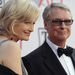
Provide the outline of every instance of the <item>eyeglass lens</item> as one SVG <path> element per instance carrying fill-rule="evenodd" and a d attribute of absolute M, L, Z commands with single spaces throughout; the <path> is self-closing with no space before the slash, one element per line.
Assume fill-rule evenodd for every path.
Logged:
<path fill-rule="evenodd" d="M 65 20 L 55 19 L 57 20 L 53 20 L 51 21 L 50 19 L 49 21 L 53 22 L 52 23 L 52 24 L 57 25 L 61 25 L 63 21 L 64 23 L 64 24 L 68 26 L 68 25 L 72 25 L 73 21 L 72 19 Z"/>

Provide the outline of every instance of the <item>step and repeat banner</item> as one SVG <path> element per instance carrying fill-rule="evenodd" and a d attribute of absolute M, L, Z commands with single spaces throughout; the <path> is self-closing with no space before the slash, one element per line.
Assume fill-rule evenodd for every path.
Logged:
<path fill-rule="evenodd" d="M 47 36 L 47 32 L 44 28 L 43 20 L 42 17 L 42 13 L 45 7 L 51 3 L 55 2 L 59 3 L 63 3 L 67 5 L 70 9 L 72 13 L 74 21 L 75 19 L 75 7 L 74 9 L 75 5 L 75 0 L 30 0 L 33 4 L 37 6 L 41 11 L 41 15 L 39 17 L 34 26 L 34 32 L 32 32 L 30 37 L 29 41 L 18 41 L 18 43 L 20 46 L 22 50 L 22 56 L 24 56 L 31 52 L 41 45 L 42 45 L 42 44 Z M 74 22 L 71 29 L 71 35 L 69 39 L 67 40 L 67 44 L 75 48 L 75 33 L 74 35 L 75 31 L 75 22 Z M 9 0 L 0 0 L 0 11 L 2 7 L 2 6 Z"/>

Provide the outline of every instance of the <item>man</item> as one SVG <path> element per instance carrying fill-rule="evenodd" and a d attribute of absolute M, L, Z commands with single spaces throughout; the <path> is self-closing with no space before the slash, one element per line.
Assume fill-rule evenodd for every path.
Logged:
<path fill-rule="evenodd" d="M 48 33 L 48 38 L 46 38 L 46 40 L 42 46 L 41 46 L 37 49 L 25 57 L 23 57 L 24 64 L 28 71 L 29 75 L 75 75 L 75 50 L 72 48 L 66 45 L 66 41 L 70 35 L 71 33 L 71 26 L 73 22 L 71 13 L 69 9 L 66 5 L 59 3 L 52 3 L 52 4 L 46 7 L 43 13 L 44 25 L 44 26 Z"/>

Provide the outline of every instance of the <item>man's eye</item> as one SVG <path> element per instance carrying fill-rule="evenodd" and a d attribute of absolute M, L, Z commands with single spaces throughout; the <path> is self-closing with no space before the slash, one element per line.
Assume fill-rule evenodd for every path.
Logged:
<path fill-rule="evenodd" d="M 52 21 L 53 23 L 62 22 L 60 20 L 54 20 Z"/>
<path fill-rule="evenodd" d="M 64 20 L 64 22 L 71 22 L 71 20 Z"/>

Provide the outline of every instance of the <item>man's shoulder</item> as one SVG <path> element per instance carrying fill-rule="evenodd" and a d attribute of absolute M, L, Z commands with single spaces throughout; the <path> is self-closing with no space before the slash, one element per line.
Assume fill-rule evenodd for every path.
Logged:
<path fill-rule="evenodd" d="M 31 52 L 27 55 L 24 57 L 32 57 L 39 56 L 42 50 L 42 46 L 41 46 L 37 48 Z"/>
<path fill-rule="evenodd" d="M 43 44 L 31 52 L 27 55 L 21 58 L 26 59 L 24 58 L 29 59 L 33 59 L 31 58 L 35 59 L 33 58 L 38 58 L 42 56 L 42 51 L 43 53 L 45 43 L 43 43 Z"/>
<path fill-rule="evenodd" d="M 67 46 L 69 50 L 70 48 L 73 52 L 71 53 L 75 54 L 75 48 L 71 47 L 72 46 Z"/>
<path fill-rule="evenodd" d="M 75 48 L 70 46 L 66 46 L 68 47 L 74 50 L 75 50 Z"/>
<path fill-rule="evenodd" d="M 22 57 L 22 60 L 23 60 L 25 66 L 27 66 L 26 64 L 30 65 L 29 64 L 37 63 L 38 60 L 41 60 L 42 57 L 41 57 L 42 54 L 41 54 L 42 53 L 41 50 L 40 50 L 41 46 L 38 48 L 32 51 L 31 53 L 29 53 L 29 54 L 23 57 Z M 34 62 L 32 63 L 32 62 Z M 31 62 L 31 63 L 30 63 Z"/>

